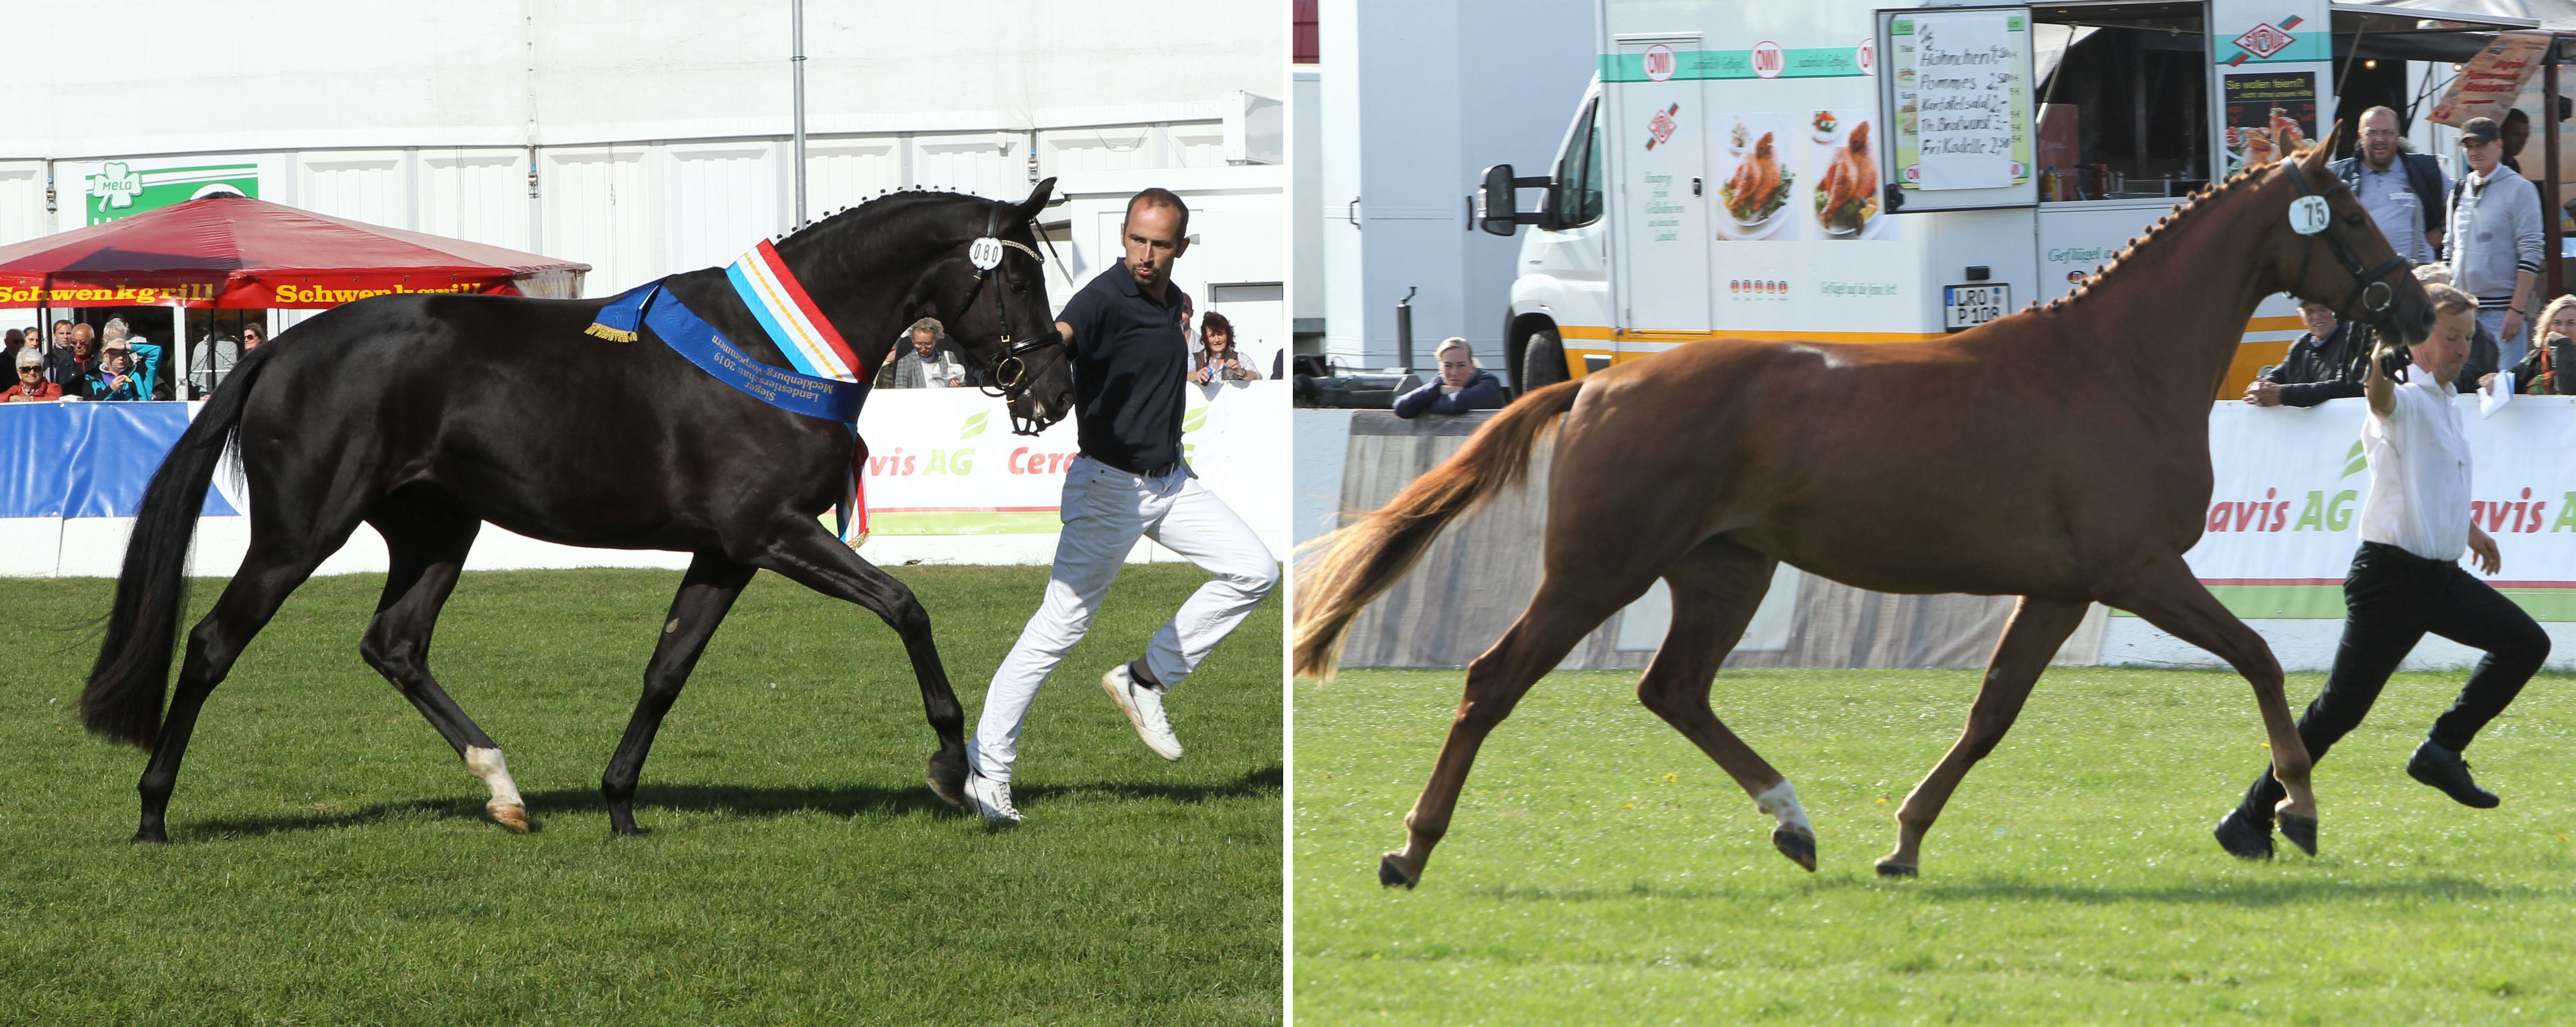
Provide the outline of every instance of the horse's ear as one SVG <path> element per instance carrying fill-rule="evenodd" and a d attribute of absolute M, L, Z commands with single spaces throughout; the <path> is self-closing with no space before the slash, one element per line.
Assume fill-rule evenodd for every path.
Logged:
<path fill-rule="evenodd" d="M 2322 172 L 2335 151 L 2340 134 L 2344 126 L 2340 121 L 2329 128 L 2324 137 L 2314 143 L 2302 161 L 2302 172 L 2312 175 Z"/>
<path fill-rule="evenodd" d="M 1035 184 L 1029 196 L 1019 208 L 1019 219 L 1025 221 L 1035 219 L 1049 202 L 1052 196 L 1056 178 L 1049 177 Z"/>

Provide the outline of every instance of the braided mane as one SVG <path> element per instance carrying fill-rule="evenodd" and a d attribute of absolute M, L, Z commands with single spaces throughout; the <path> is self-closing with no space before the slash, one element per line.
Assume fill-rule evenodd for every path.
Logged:
<path fill-rule="evenodd" d="M 2247 182 L 2259 179 L 2260 173 L 2276 166 L 2301 161 L 2316 147 L 2313 143 L 2281 160 L 2240 171 L 2215 185 L 2206 185 L 2195 191 L 2181 204 L 2170 210 L 2143 234 L 2129 239 L 2124 247 L 2107 262 L 2099 266 L 2071 293 L 2052 300 L 2043 306 L 2034 302 L 2032 309 L 2052 310 L 2086 298 L 2092 288 L 2116 271 L 2124 261 L 2178 223 L 2211 204 L 2214 199 L 2230 192 Z"/>

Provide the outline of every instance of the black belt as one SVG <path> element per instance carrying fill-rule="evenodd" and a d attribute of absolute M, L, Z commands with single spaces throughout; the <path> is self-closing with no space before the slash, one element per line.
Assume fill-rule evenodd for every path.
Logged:
<path fill-rule="evenodd" d="M 1140 470 L 1118 461 L 1094 456 L 1096 461 L 1126 473 L 1151 478 L 1157 478 L 1167 476 L 1181 468 L 1182 460 L 1174 460 L 1150 469 Z"/>

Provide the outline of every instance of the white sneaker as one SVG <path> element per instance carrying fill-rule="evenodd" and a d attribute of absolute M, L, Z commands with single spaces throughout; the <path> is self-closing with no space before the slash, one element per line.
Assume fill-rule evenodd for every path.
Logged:
<path fill-rule="evenodd" d="M 970 768 L 965 784 L 965 792 L 975 809 L 987 822 L 997 824 L 1016 824 L 1022 821 L 1022 815 L 1012 803 L 1009 784 L 986 777 Z"/>
<path fill-rule="evenodd" d="M 1183 755 L 1183 749 L 1169 725 L 1162 703 L 1164 690 L 1135 681 L 1127 663 L 1121 663 L 1102 676 L 1103 688 L 1125 713 L 1147 748 L 1168 761 L 1179 761 Z"/>

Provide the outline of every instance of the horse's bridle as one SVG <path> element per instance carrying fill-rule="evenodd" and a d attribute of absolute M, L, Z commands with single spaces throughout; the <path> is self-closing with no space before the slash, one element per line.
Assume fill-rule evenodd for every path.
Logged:
<path fill-rule="evenodd" d="M 2369 315 L 2369 321 L 2384 327 L 2394 300 L 2395 290 L 2386 280 L 2389 275 L 2410 267 L 2405 257 L 2394 255 L 2375 267 L 2365 269 L 2358 257 L 2335 230 L 2330 210 L 2325 228 L 2305 236 L 2299 272 L 2293 280 L 2293 287 L 2304 280 L 2319 235 L 2325 236 L 2336 258 L 2352 278 L 2352 291 L 2336 311 L 2337 320 L 2350 322 L 2356 305 Z M 2315 196 L 2328 199 L 2337 192 L 2350 192 L 2350 184 L 2338 176 L 2323 193 L 2312 193 L 2303 166 L 2296 161 L 2283 161 L 2301 198 Z"/>
<path fill-rule="evenodd" d="M 1014 409 L 1017 402 L 1026 396 L 1040 374 L 1064 359 L 1067 347 L 1061 333 L 1050 323 L 1044 334 L 1025 342 L 1013 343 L 1004 296 L 1010 290 L 997 285 L 992 290 L 1002 349 L 994 356 L 986 382 L 980 387 L 986 395 L 1004 399 L 1014 435 L 1036 436 L 1062 418 L 1046 418 L 1044 402 L 1034 403 L 1040 414 L 1025 418 Z M 996 203 L 990 213 L 984 235 L 970 243 L 967 260 L 976 268 L 972 286 L 959 309 L 970 309 L 985 286 L 987 276 L 998 269 L 1007 248 L 1019 250 L 1043 267 L 1045 259 L 1028 245 L 998 237 L 1001 211 L 1008 204 Z M 1046 363 L 1033 372 L 1024 359 L 1039 350 L 1053 348 Z"/>

